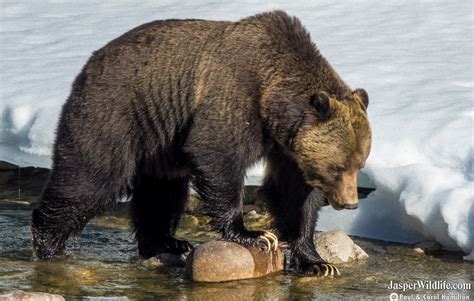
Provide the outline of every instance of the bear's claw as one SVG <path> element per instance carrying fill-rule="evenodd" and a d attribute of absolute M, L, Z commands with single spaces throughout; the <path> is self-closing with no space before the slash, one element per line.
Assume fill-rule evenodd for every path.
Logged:
<path fill-rule="evenodd" d="M 266 252 L 269 252 L 271 250 L 272 250 L 276 251 L 278 247 L 278 240 L 277 236 L 270 232 L 267 231 L 263 231 L 265 232 L 261 235 L 259 237 L 260 241 L 266 246 L 264 248 Z"/>
<path fill-rule="evenodd" d="M 324 276 L 322 277 L 331 276 L 340 276 L 341 274 L 338 268 L 334 265 L 326 263 L 322 263 L 320 264 L 315 264 L 314 267 L 314 271 L 317 276 Z"/>

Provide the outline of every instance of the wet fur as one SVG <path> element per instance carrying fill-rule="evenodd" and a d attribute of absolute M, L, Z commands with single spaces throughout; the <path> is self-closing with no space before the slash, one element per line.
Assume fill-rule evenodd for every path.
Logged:
<path fill-rule="evenodd" d="M 131 197 L 131 214 L 140 254 L 146 258 L 165 251 L 179 253 L 189 249 L 188 245 L 172 237 L 191 183 L 203 201 L 203 208 L 212 218 L 214 228 L 222 233 L 223 238 L 248 245 L 257 244 L 259 233 L 246 230 L 242 220 L 242 193 L 246 169 L 263 157 L 268 160 L 267 174 L 260 193 L 269 203 L 280 237 L 292 245 L 295 270 L 306 273 L 311 272 L 311 264 L 322 261 L 314 248 L 312 238 L 318 210 L 325 202 L 323 194 L 308 185 L 298 162 L 306 160 L 295 151 L 301 144 L 317 153 L 319 145 L 305 142 L 302 134 L 327 119 L 323 112 L 315 109 L 311 102 L 317 92 L 323 90 L 338 98 L 348 97 L 352 92 L 318 51 L 300 21 L 278 10 L 250 17 L 237 22 L 220 22 L 197 20 L 171 20 L 148 23 L 129 31 L 94 53 L 74 82 L 70 96 L 63 108 L 57 130 L 51 174 L 42 194 L 39 207 L 33 211 L 32 230 L 35 250 L 38 258 L 47 259 L 61 252 L 69 235 L 79 233 L 90 219 L 112 205 L 121 197 Z M 328 137 L 323 143 L 332 144 Z"/>

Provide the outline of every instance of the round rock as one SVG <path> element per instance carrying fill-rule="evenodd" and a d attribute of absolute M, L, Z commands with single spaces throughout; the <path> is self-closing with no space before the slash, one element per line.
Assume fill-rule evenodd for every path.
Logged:
<path fill-rule="evenodd" d="M 283 255 L 280 250 L 268 252 L 268 253 L 256 248 L 248 249 L 236 243 L 223 241 L 211 241 L 195 248 L 187 258 L 186 267 L 186 272 L 189 277 L 195 281 L 202 282 L 217 282 L 244 279 L 258 277 L 283 269 Z"/>
<path fill-rule="evenodd" d="M 368 257 L 368 254 L 352 241 L 352 240 L 348 235 L 343 232 L 339 230 L 330 231 L 321 233 L 315 235 L 315 241 L 316 249 L 322 259 L 334 264 L 350 262 L 350 261 L 363 259 Z"/>

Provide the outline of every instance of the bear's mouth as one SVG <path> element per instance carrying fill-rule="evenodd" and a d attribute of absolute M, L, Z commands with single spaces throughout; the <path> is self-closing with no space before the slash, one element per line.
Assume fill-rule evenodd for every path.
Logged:
<path fill-rule="evenodd" d="M 331 205 L 334 209 L 339 211 L 345 209 L 350 210 L 354 210 L 358 208 L 358 204 L 357 203 L 353 204 L 339 204 L 334 202 L 330 202 Z"/>
<path fill-rule="evenodd" d="M 332 207 L 336 210 L 339 211 L 345 209 L 344 206 L 337 204 L 333 202 L 329 202 Z"/>

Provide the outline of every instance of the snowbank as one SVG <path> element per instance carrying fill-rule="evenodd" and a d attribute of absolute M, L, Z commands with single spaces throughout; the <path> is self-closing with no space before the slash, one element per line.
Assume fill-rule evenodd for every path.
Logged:
<path fill-rule="evenodd" d="M 373 151 L 364 171 L 377 186 L 377 191 L 361 203 L 360 210 L 338 212 L 326 207 L 317 226 L 323 230 L 338 228 L 356 235 L 402 242 L 414 242 L 425 239 L 435 239 L 449 249 L 462 249 L 466 254 L 474 251 L 473 138 L 473 111 L 472 6 L 471 1 L 382 2 L 374 1 L 345 3 L 296 1 L 280 2 L 217 2 L 200 0 L 196 1 L 125 2 L 121 1 L 67 1 L 36 4 L 2 1 L 0 21 L 0 159 L 22 165 L 49 167 L 54 132 L 60 109 L 68 94 L 71 82 L 92 51 L 134 26 L 156 19 L 185 17 L 234 20 L 265 10 L 279 8 L 299 17 L 310 31 L 319 48 L 340 74 L 354 88 L 363 86 L 369 93 L 371 101 L 369 112 L 374 134 Z M 249 172 L 249 182 L 257 182 L 263 173 L 260 165 Z"/>

